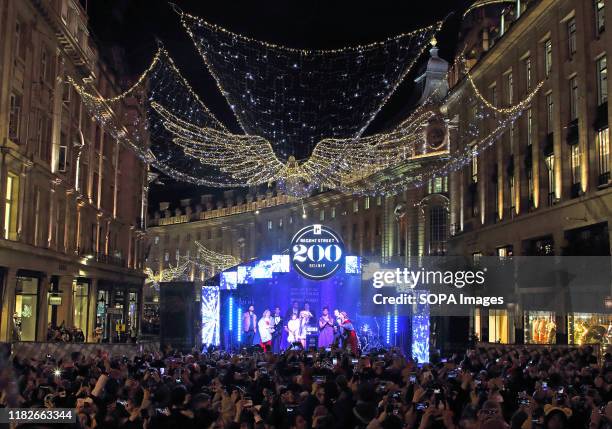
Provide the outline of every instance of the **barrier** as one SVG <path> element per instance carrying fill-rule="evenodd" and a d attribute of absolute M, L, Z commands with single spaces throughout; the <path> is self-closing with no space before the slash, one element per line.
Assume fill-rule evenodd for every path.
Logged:
<path fill-rule="evenodd" d="M 50 342 L 18 342 L 10 344 L 0 342 L 0 346 L 10 346 L 13 355 L 29 358 L 39 358 L 48 354 L 57 360 L 69 358 L 72 352 L 79 352 L 85 355 L 90 355 L 102 350 L 109 353 L 112 356 L 125 356 L 131 359 L 138 354 L 158 352 L 160 349 L 160 342 L 153 341 L 149 342 L 129 343 L 72 343 Z"/>

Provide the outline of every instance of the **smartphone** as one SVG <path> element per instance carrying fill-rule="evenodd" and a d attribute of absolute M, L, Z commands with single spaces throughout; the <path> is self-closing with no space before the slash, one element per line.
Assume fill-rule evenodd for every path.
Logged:
<path fill-rule="evenodd" d="M 352 359 L 351 360 L 352 364 L 354 365 L 358 363 L 358 359 L 354 358 Z"/>
<path fill-rule="evenodd" d="M 332 360 L 332 364 L 335 365 L 337 365 L 338 361 L 338 360 L 337 358 L 333 358 Z"/>
<path fill-rule="evenodd" d="M 313 354 L 307 354 L 306 357 L 310 359 L 314 358 L 313 357 Z"/>
<path fill-rule="evenodd" d="M 411 375 L 409 378 L 409 380 L 411 383 L 415 383 L 416 381 L 416 377 L 415 375 Z"/>
<path fill-rule="evenodd" d="M 326 349 L 325 347 L 325 352 L 330 352 L 331 350 L 330 346 L 329 348 L 328 346 Z"/>
<path fill-rule="evenodd" d="M 165 368 L 161 367 L 160 369 L 159 367 L 160 374 L 163 375 L 164 375 L 165 371 Z"/>
<path fill-rule="evenodd" d="M 548 386 L 546 381 L 543 381 L 542 384 L 542 388 L 543 390 L 547 390 Z"/>
<path fill-rule="evenodd" d="M 448 361 L 448 359 L 446 358 L 442 358 L 441 361 L 441 363 L 447 363 Z"/>
<path fill-rule="evenodd" d="M 415 407 L 417 411 L 422 411 L 426 410 L 429 406 L 430 405 L 426 402 L 418 402 L 420 403 L 416 403 Z"/>
<path fill-rule="evenodd" d="M 120 404 L 125 407 L 126 405 L 127 407 L 127 401 L 119 400 L 117 400 L 117 403 Z"/>
<path fill-rule="evenodd" d="M 326 377 L 324 376 L 314 376 L 313 379 L 314 382 L 318 384 L 324 384 L 326 381 Z"/>

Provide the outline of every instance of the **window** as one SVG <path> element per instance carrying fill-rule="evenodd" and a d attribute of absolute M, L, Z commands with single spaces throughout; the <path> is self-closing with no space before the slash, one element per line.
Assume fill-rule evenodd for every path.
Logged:
<path fill-rule="evenodd" d="M 513 88 L 513 76 L 512 72 L 511 72 L 507 74 L 506 79 L 507 102 L 510 106 L 513 102 L 513 92 L 514 94 Z"/>
<path fill-rule="evenodd" d="M 175 252 L 175 259 L 177 263 L 178 263 L 178 262 L 180 258 L 180 250 L 177 248 Z"/>
<path fill-rule="evenodd" d="M 36 331 L 38 311 L 38 299 L 39 279 L 34 277 L 26 277 L 18 276 L 16 280 L 15 301 L 15 310 L 16 326 L 12 335 L 16 335 L 20 341 L 36 341 Z"/>
<path fill-rule="evenodd" d="M 441 256 L 446 254 L 446 243 L 448 235 L 448 223 L 447 208 L 440 206 L 432 206 L 429 214 L 430 228 L 430 232 L 429 255 Z"/>
<path fill-rule="evenodd" d="M 75 280 L 73 282 L 73 321 L 74 327 L 79 329 L 83 332 L 85 341 L 87 338 L 88 304 L 89 287 L 88 283 Z"/>
<path fill-rule="evenodd" d="M 165 250 L 167 251 L 164 251 L 164 262 L 168 262 L 169 260 L 169 251 Z"/>
<path fill-rule="evenodd" d="M 532 168 L 527 168 L 526 171 L 527 182 L 528 192 L 528 198 L 529 208 L 533 208 L 534 206 L 534 189 L 533 172 Z M 530 146 L 528 149 L 530 152 L 532 149 Z"/>
<path fill-rule="evenodd" d="M 48 77 L 48 71 L 49 55 L 48 50 L 46 47 L 42 47 L 41 52 L 40 78 L 41 82 L 46 82 Z"/>
<path fill-rule="evenodd" d="M 272 220 L 268 220 L 267 222 L 267 226 L 268 230 L 272 230 L 273 226 L 273 224 Z"/>
<path fill-rule="evenodd" d="M 568 45 L 568 54 L 571 59 L 576 52 L 576 25 L 575 18 L 571 18 L 567 23 Z"/>
<path fill-rule="evenodd" d="M 364 202 L 364 207 L 367 211 L 370 207 L 370 197 L 365 197 Z"/>
<path fill-rule="evenodd" d="M 331 209 L 331 217 L 333 220 L 336 216 L 336 209 L 337 208 L 333 207 Z"/>
<path fill-rule="evenodd" d="M 578 115 L 577 116 L 578 93 L 578 86 L 577 77 L 575 76 L 570 78 L 569 82 L 570 98 L 569 102 L 570 106 L 569 105 L 570 111 L 570 121 L 577 119 Z"/>
<path fill-rule="evenodd" d="M 496 107 L 497 107 L 497 90 L 495 85 L 491 87 L 491 104 Z"/>
<path fill-rule="evenodd" d="M 359 208 L 359 201 L 357 200 L 353 200 L 353 212 L 356 213 L 358 212 Z"/>
<path fill-rule="evenodd" d="M 531 88 L 532 82 L 532 68 L 531 59 L 532 58 L 528 57 L 524 60 L 525 72 L 526 88 L 529 90 Z"/>
<path fill-rule="evenodd" d="M 597 95 L 598 105 L 601 105 L 607 102 L 607 56 L 603 56 L 597 60 Z"/>
<path fill-rule="evenodd" d="M 4 238 L 10 240 L 16 240 L 17 236 L 17 214 L 18 206 L 19 184 L 19 179 L 17 175 L 9 172 L 7 178 L 6 190 L 5 207 L 4 230 Z"/>
<path fill-rule="evenodd" d="M 15 27 L 14 52 L 16 57 L 22 60 L 25 58 L 25 40 L 24 27 L 20 20 L 15 20 Z"/>
<path fill-rule="evenodd" d="M 527 144 L 529 147 L 532 143 L 533 135 L 533 113 L 531 108 L 530 107 L 527 111 Z"/>
<path fill-rule="evenodd" d="M 382 198 L 381 196 L 377 196 L 376 202 L 377 206 L 381 206 L 382 204 Z"/>
<path fill-rule="evenodd" d="M 471 177 L 472 183 L 477 183 L 478 181 L 478 158 L 476 154 L 472 154 L 471 173 Z"/>
<path fill-rule="evenodd" d="M 319 213 L 319 219 L 320 221 L 324 221 L 325 219 L 325 210 L 323 209 L 321 209 Z"/>
<path fill-rule="evenodd" d="M 154 240 L 154 244 L 157 245 L 159 242 L 159 236 L 155 236 Z"/>
<path fill-rule="evenodd" d="M 604 31 L 605 27 L 605 0 L 594 0 L 595 15 L 596 33 L 598 35 Z"/>
<path fill-rule="evenodd" d="M 552 42 L 550 39 L 544 42 L 545 69 L 545 74 L 547 78 L 549 76 L 552 69 Z"/>
<path fill-rule="evenodd" d="M 19 141 L 22 99 L 21 95 L 15 93 L 11 93 L 9 97 L 9 138 L 15 142 Z"/>
<path fill-rule="evenodd" d="M 283 228 L 283 218 L 280 218 L 279 221 L 278 226 L 279 228 Z"/>
<path fill-rule="evenodd" d="M 513 175 L 509 177 L 509 190 L 510 204 L 511 212 L 514 213 L 515 207 L 515 200 L 516 196 L 515 191 L 515 179 Z"/>
<path fill-rule="evenodd" d="M 555 189 L 555 185 L 554 164 L 555 158 L 554 153 L 545 157 L 545 163 L 547 168 L 548 190 L 548 205 L 552 205 L 554 201 Z"/>
<path fill-rule="evenodd" d="M 599 184 L 607 184 L 610 179 L 610 155 L 609 132 L 609 128 L 604 129 L 600 130 L 596 133 L 596 140 L 597 156 L 598 164 Z"/>
<path fill-rule="evenodd" d="M 66 134 L 62 131 L 60 137 L 60 144 L 58 152 L 58 171 L 62 172 L 66 172 L 67 162 L 67 138 Z"/>
<path fill-rule="evenodd" d="M 548 93 L 546 96 L 547 121 L 547 133 L 549 134 L 553 132 L 553 118 L 554 108 L 553 97 L 552 93 Z"/>
<path fill-rule="evenodd" d="M 482 252 L 476 252 L 472 253 L 472 260 L 474 264 L 478 264 L 480 261 L 483 255 Z"/>
<path fill-rule="evenodd" d="M 570 147 L 571 148 L 570 153 L 570 164 L 572 180 L 573 185 L 579 184 L 581 182 L 580 159 L 580 150 L 578 144 L 575 144 Z"/>
<path fill-rule="evenodd" d="M 512 245 L 508 245 L 503 247 L 497 248 L 497 254 L 498 258 L 502 259 L 509 258 L 513 256 L 513 247 Z"/>

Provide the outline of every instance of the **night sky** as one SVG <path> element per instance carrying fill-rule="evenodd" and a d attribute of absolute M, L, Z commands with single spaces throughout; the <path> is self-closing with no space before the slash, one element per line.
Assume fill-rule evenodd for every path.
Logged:
<path fill-rule="evenodd" d="M 432 24 L 454 11 L 438 38 L 441 56 L 450 61 L 454 54 L 461 14 L 469 1 L 462 0 L 396 1 L 370 1 L 360 5 L 355 2 L 328 0 L 292 1 L 243 1 L 177 0 L 173 2 L 184 11 L 201 17 L 210 22 L 250 37 L 295 48 L 328 49 L 377 41 L 424 26 Z M 137 77 L 147 67 L 157 48 L 156 39 L 161 40 L 181 71 L 215 115 L 235 132 L 240 131 L 233 115 L 180 22 L 179 18 L 168 2 L 161 0 L 88 0 L 88 12 L 92 29 L 98 44 L 106 51 L 119 47 L 127 60 L 122 72 Z M 408 76 L 367 131 L 374 132 L 387 127 L 405 107 L 411 95 L 413 76 Z M 161 201 L 199 195 L 211 191 L 175 183 L 164 178 L 165 186 L 153 186 L 150 198 L 151 208 Z"/>

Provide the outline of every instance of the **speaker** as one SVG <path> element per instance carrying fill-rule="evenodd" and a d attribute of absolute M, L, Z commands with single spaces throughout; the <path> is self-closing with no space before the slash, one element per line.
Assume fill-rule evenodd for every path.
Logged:
<path fill-rule="evenodd" d="M 180 351 L 189 352 L 195 345 L 196 336 L 197 316 L 194 289 L 194 282 L 162 282 L 160 285 L 160 344 L 162 348 L 169 346 Z"/>

